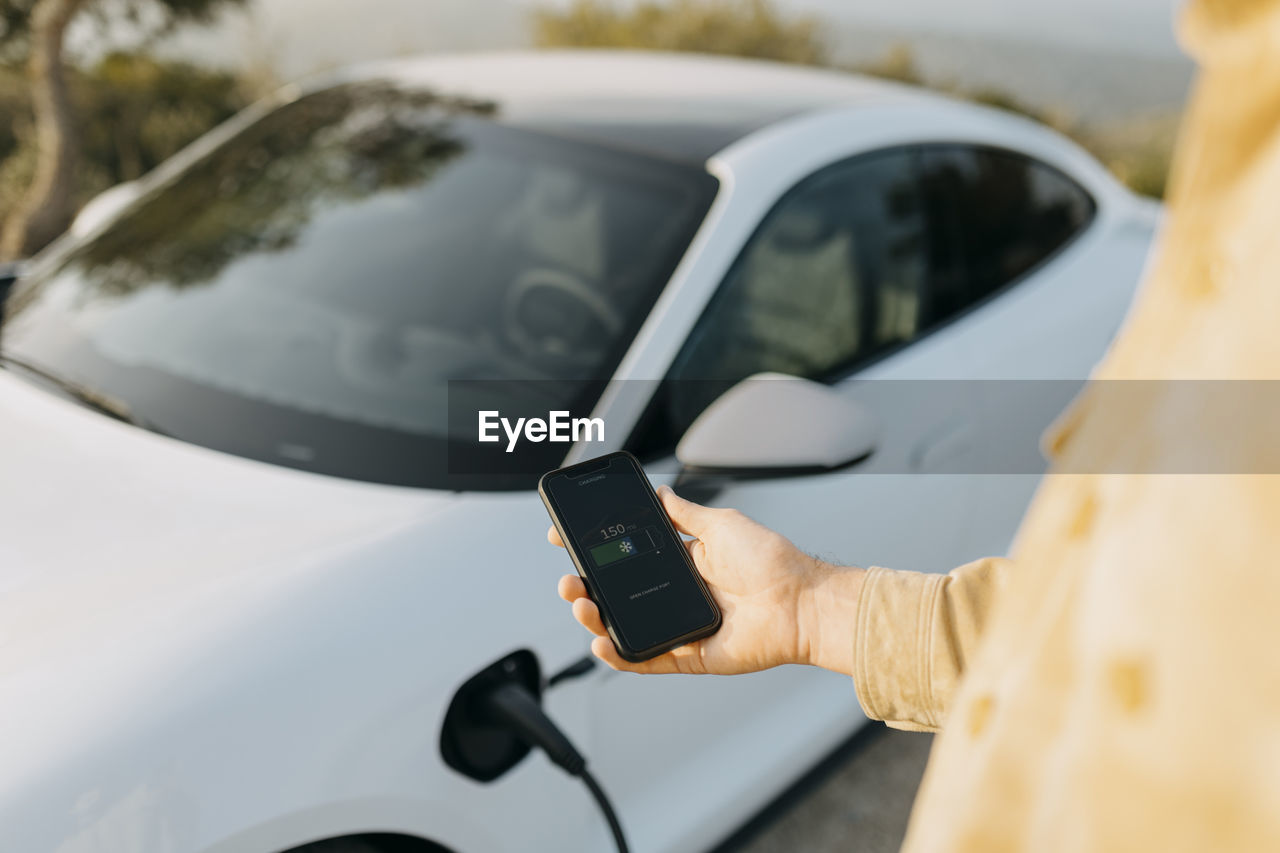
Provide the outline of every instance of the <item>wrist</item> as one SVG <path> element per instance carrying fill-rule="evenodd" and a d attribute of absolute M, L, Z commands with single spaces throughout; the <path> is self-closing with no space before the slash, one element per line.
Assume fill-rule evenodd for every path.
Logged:
<path fill-rule="evenodd" d="M 849 566 L 840 566 L 811 557 L 814 564 L 809 576 L 813 580 L 801 591 L 797 605 L 797 662 L 823 668 L 851 676 L 853 671 L 854 639 L 858 602 L 866 569 Z"/>

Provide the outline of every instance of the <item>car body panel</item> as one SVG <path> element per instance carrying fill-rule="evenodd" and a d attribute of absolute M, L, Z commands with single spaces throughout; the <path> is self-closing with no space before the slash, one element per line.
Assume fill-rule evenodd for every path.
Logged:
<path fill-rule="evenodd" d="M 607 849 L 608 833 L 584 789 L 536 753 L 493 784 L 473 783 L 445 767 L 436 746 L 447 700 L 472 673 L 517 648 L 530 648 L 550 673 L 588 654 L 588 639 L 550 590 L 571 564 L 541 541 L 548 522 L 534 492 L 460 494 L 352 482 L 280 468 L 181 443 L 104 418 L 0 371 L 0 444 L 6 475 L 0 508 L 9 528 L 0 545 L 0 725 L 14 733 L 0 760 L 0 850 L 269 853 L 328 836 L 378 831 L 416 835 L 458 850 Z M 484 97 L 486 78 L 533 98 L 557 81 L 583 103 L 604 91 L 641 99 L 676 94 L 694 67 L 705 98 L 746 98 L 770 80 L 778 97 L 810 88 L 804 109 L 744 134 L 706 162 L 721 188 L 694 240 L 615 374 L 616 379 L 659 379 L 760 219 L 795 182 L 830 163 L 877 148 L 931 141 L 974 141 L 1024 151 L 1071 174 L 1095 195 L 1098 215 L 1080 237 L 1018 283 L 925 337 L 852 375 L 841 392 L 862 395 L 857 379 L 1083 379 L 1100 356 L 1126 309 L 1154 227 L 1151 206 L 1130 196 L 1087 155 L 1052 132 L 1017 117 L 841 75 L 741 63 L 593 53 L 545 58 L 555 73 L 514 75 L 511 56 L 381 64 L 330 77 L 390 76 L 408 85 L 454 86 Z M 548 691 L 547 708 L 585 753 L 618 808 L 635 850 L 697 851 L 719 841 L 864 722 L 848 678 L 796 666 L 732 679 L 634 676 L 601 667 Z M 923 446 L 966 447 L 905 411 L 878 410 L 890 438 L 866 464 L 832 474 L 732 484 L 716 496 L 831 559 L 932 571 L 1005 548 L 1037 477 L 901 471 Z M 618 448 L 646 401 L 616 382 L 596 408 L 613 425 L 606 446 L 576 447 L 569 460 Z M 143 183 L 168 179 L 212 143 L 205 139 Z M 653 466 L 654 482 L 670 482 L 670 460 Z M 592 55 L 609 73 L 583 75 Z"/>

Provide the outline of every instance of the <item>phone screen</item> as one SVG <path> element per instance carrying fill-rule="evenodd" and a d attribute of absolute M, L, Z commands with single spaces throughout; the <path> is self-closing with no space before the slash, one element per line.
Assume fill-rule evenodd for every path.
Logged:
<path fill-rule="evenodd" d="M 543 491 L 553 516 L 557 516 L 568 547 L 573 549 L 598 598 L 602 599 L 606 618 L 631 652 L 643 652 L 669 643 L 715 623 L 718 613 L 696 574 L 682 542 L 671 525 L 641 469 L 627 454 L 606 457 L 550 474 L 543 480 Z"/>

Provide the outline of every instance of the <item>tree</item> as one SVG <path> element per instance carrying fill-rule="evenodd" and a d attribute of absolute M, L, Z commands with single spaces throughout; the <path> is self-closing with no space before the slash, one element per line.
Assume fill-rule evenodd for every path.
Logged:
<path fill-rule="evenodd" d="M 646 0 L 625 6 L 606 0 L 575 0 L 566 9 L 544 8 L 533 12 L 534 41 L 541 46 L 611 47 L 713 53 L 807 64 L 824 64 L 828 58 L 818 19 L 810 17 L 783 17 L 769 0 Z"/>
<path fill-rule="evenodd" d="M 74 105 L 68 84 L 64 47 L 67 28 L 80 15 L 91 15 L 104 24 L 124 19 L 141 32 L 157 34 L 185 21 L 208 21 L 224 7 L 244 4 L 248 0 L 0 0 L 0 50 L 9 59 L 25 60 L 31 88 L 31 100 L 35 126 L 36 158 L 34 177 L 20 206 L 6 219 L 0 238 L 0 258 L 22 257 L 33 253 L 66 229 L 75 211 L 75 181 L 80 149 Z"/>
<path fill-rule="evenodd" d="M 218 124 L 240 111 L 263 91 L 256 84 L 230 72 L 140 54 L 119 52 L 107 55 L 89 68 L 72 65 L 67 72 L 71 101 L 77 120 L 78 150 L 72 204 L 76 208 L 110 186 L 140 177 Z M 21 70 L 0 66 L 0 224 L 18 207 L 32 184 L 38 147 L 33 128 L 30 88 Z"/>

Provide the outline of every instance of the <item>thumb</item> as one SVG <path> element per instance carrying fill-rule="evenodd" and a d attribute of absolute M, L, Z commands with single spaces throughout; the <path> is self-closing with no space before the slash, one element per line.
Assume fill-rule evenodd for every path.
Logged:
<path fill-rule="evenodd" d="M 710 526 L 714 517 L 715 510 L 682 498 L 675 493 L 670 487 L 664 484 L 657 489 L 657 493 L 667 514 L 680 532 L 700 538 L 702 533 Z"/>

